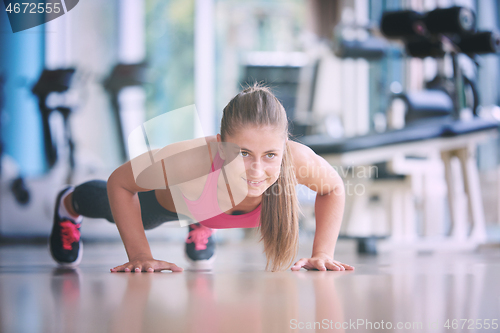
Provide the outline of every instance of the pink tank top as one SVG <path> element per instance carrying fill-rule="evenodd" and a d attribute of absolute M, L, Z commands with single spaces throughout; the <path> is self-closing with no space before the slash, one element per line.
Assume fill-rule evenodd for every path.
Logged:
<path fill-rule="evenodd" d="M 201 195 L 197 200 L 193 201 L 188 199 L 183 195 L 184 200 L 189 210 L 195 219 L 201 222 L 198 222 L 207 227 L 215 229 L 236 228 L 254 228 L 260 226 L 260 220 L 261 204 L 259 204 L 257 208 L 248 213 L 240 215 L 229 215 L 224 213 L 219 206 L 217 196 L 217 185 L 219 176 L 224 160 L 219 155 L 218 151 L 211 166 L 212 170 L 208 175 L 205 186 Z M 213 217 L 203 220 L 199 213 L 201 210 L 205 213 L 201 216 L 206 216 L 207 212 Z"/>

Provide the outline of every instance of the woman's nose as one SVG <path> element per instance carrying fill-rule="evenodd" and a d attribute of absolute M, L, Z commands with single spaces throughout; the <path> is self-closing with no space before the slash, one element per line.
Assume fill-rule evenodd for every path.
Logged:
<path fill-rule="evenodd" d="M 265 174 L 265 171 L 261 163 L 257 162 L 252 162 L 249 169 L 247 171 L 249 178 L 254 179 L 255 179 Z"/>

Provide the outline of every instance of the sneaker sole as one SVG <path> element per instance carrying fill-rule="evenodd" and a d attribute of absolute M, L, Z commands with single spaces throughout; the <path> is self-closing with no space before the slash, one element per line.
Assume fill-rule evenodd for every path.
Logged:
<path fill-rule="evenodd" d="M 50 238 L 49 241 L 47 245 L 49 249 L 50 254 L 52 257 L 52 259 L 60 265 L 66 267 L 71 267 L 78 266 L 82 260 L 83 250 L 83 244 L 81 240 L 80 241 L 80 251 L 78 251 L 78 256 L 75 261 L 71 262 L 68 262 L 60 261 L 55 258 L 54 257 L 54 253 L 53 255 L 52 250 L 50 247 Z"/>
<path fill-rule="evenodd" d="M 79 244 L 79 253 L 77 259 L 71 263 L 58 261 L 59 260 L 55 259 L 51 249 L 50 242 L 50 238 L 48 244 L 49 251 L 51 254 L 53 260 L 61 266 L 66 267 L 74 267 L 79 265 L 82 259 L 83 251 L 83 243 L 80 239 Z"/>
<path fill-rule="evenodd" d="M 184 256 L 185 258 L 193 269 L 198 270 L 210 270 L 213 268 L 213 264 L 216 258 L 216 254 L 213 255 L 210 259 L 204 260 L 192 260 L 184 251 Z"/>

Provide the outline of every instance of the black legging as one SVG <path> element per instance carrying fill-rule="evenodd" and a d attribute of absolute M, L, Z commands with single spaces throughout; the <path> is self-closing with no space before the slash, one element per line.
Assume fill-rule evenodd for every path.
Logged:
<path fill-rule="evenodd" d="M 114 221 L 110 207 L 107 191 L 107 181 L 101 180 L 90 180 L 75 187 L 72 198 L 72 202 L 74 209 L 77 213 L 86 217 L 95 218 L 104 218 L 113 223 Z M 189 220 L 189 217 L 169 211 L 159 204 L 156 198 L 154 189 L 153 191 L 139 192 L 138 194 L 141 210 L 141 215 L 144 228 L 146 230 L 152 229 L 168 221 L 176 221 L 180 219 L 185 219 Z"/>

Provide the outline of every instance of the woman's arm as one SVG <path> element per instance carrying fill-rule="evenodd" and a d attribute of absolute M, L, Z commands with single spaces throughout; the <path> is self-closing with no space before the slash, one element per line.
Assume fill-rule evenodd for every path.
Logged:
<path fill-rule="evenodd" d="M 204 175 L 211 165 L 204 165 L 203 154 L 206 150 L 205 144 L 215 140 L 215 136 L 200 138 L 180 142 L 144 153 L 125 163 L 114 171 L 109 178 L 107 184 L 108 197 L 113 216 L 126 250 L 130 262 L 116 267 L 111 271 L 125 271 L 138 268 L 143 271 L 167 269 L 182 271 L 182 269 L 173 264 L 162 261 L 154 260 L 146 237 L 141 217 L 141 208 L 137 193 L 157 189 L 169 188 L 169 184 L 180 186 L 184 183 Z M 207 153 L 205 161 L 210 164 L 210 159 Z"/>
<path fill-rule="evenodd" d="M 307 269 L 330 270 L 338 270 L 353 269 L 351 265 L 344 264 L 334 260 L 334 252 L 339 233 L 344 211 L 345 199 L 345 191 L 343 181 L 335 169 L 323 158 L 315 153 L 308 147 L 297 142 L 289 141 L 293 156 L 296 175 L 298 183 L 306 186 L 317 193 L 316 197 L 315 208 L 316 228 L 311 258 L 301 258 L 292 268 L 292 270 L 298 270 L 302 267 Z"/>
<path fill-rule="evenodd" d="M 111 269 L 111 271 L 146 271 L 151 272 L 164 270 L 183 271 L 181 268 L 172 263 L 153 259 L 142 221 L 140 203 L 137 193 L 150 190 L 138 186 L 135 181 L 130 160 L 115 170 L 108 179 L 107 186 L 108 198 L 115 223 L 118 229 L 126 250 L 129 262 Z"/>
<path fill-rule="evenodd" d="M 140 203 L 137 192 L 148 191 L 138 187 L 135 183 L 132 174 L 130 162 L 127 162 L 112 173 L 107 182 L 107 191 L 110 205 L 114 220 L 124 244 L 129 260 L 132 260 L 139 256 L 145 256 L 152 257 L 151 251 L 146 237 L 141 217 Z"/>
<path fill-rule="evenodd" d="M 331 192 L 324 194 L 317 193 L 316 197 L 315 206 L 316 228 L 312 253 L 312 258 L 321 254 L 325 254 L 333 258 L 336 244 L 338 238 L 343 216 L 345 200 L 344 186 L 341 180 L 336 186 L 336 190 L 332 190 Z"/>

